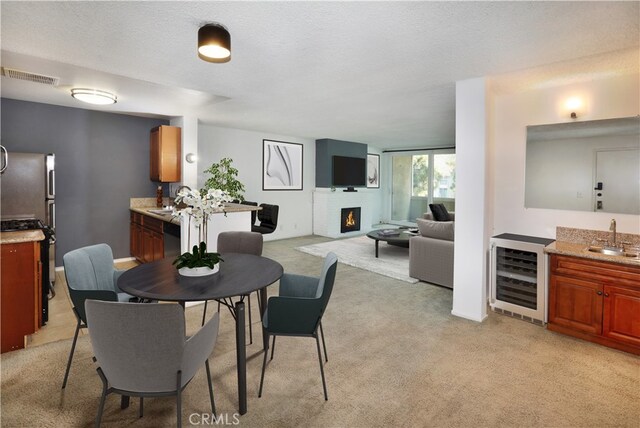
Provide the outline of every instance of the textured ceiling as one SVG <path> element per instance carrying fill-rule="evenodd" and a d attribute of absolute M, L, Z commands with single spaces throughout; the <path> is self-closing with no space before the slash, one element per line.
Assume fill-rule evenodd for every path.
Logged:
<path fill-rule="evenodd" d="M 170 116 L 193 113 L 204 123 L 311 138 L 331 138 L 363 142 L 382 148 L 404 148 L 449 145 L 454 141 L 456 80 L 509 73 L 619 51 L 637 51 L 640 39 L 638 2 L 89 2 L 1 2 L 2 66 L 61 77 L 60 88 L 2 78 L 2 95 L 6 97 L 80 107 L 67 93 L 70 86 L 93 86 L 118 93 L 119 103 L 102 110 Z M 223 23 L 232 34 L 232 60 L 225 64 L 212 64 L 199 60 L 196 54 L 197 27 L 211 21 Z M 505 78 L 502 90 L 522 90 L 562 81 L 564 74 L 593 73 L 593 64 L 581 71 L 580 61 L 574 61 L 571 70 L 556 65 L 553 72 L 529 73 L 517 83 Z M 601 60 L 597 68 L 604 76 L 629 72 L 629 62 Z"/>

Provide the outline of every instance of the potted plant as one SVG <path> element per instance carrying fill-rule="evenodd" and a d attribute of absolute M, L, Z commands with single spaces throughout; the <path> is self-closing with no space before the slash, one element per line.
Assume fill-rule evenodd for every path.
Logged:
<path fill-rule="evenodd" d="M 183 189 L 178 194 L 175 201 L 176 205 L 173 210 L 173 214 L 188 219 L 188 232 L 187 239 L 191 244 L 191 227 L 192 221 L 198 231 L 198 245 L 193 245 L 193 252 L 186 252 L 177 257 L 173 263 L 177 268 L 180 274 L 186 276 L 199 276 L 213 274 L 219 269 L 218 262 L 223 261 L 218 253 L 207 253 L 206 248 L 208 218 L 211 214 L 224 212 L 224 204 L 232 199 L 224 191 L 217 189 L 211 189 L 191 190 Z"/>
<path fill-rule="evenodd" d="M 236 178 L 238 174 L 238 170 L 232 166 L 233 159 L 228 158 L 224 158 L 218 163 L 214 163 L 206 170 L 204 172 L 212 175 L 206 181 L 204 185 L 204 189 L 218 189 L 226 193 L 231 199 L 244 200 L 243 193 L 245 189 L 243 184 Z"/>
<path fill-rule="evenodd" d="M 208 275 L 217 272 L 219 269 L 219 262 L 224 261 L 221 257 L 219 253 L 210 253 L 206 251 L 206 244 L 203 240 L 199 245 L 194 245 L 192 253 L 186 252 L 177 257 L 173 263 L 176 267 L 181 275 L 186 276 L 199 276 Z"/>

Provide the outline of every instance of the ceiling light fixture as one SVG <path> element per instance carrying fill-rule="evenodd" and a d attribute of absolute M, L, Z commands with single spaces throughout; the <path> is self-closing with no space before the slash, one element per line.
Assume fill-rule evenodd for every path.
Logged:
<path fill-rule="evenodd" d="M 230 34 L 226 28 L 219 24 L 215 23 L 210 23 L 199 28 L 198 35 L 198 56 L 204 61 L 216 63 L 224 63 L 230 61 L 231 57 L 231 47 Z"/>
<path fill-rule="evenodd" d="M 87 103 L 99 105 L 104 105 L 115 104 L 117 101 L 117 96 L 109 92 L 104 91 L 95 89 L 81 88 L 72 88 L 71 91 L 71 96 L 76 99 Z"/>

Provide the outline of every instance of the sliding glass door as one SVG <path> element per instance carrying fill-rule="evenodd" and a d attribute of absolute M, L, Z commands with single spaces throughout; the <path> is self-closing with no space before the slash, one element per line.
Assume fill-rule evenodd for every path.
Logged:
<path fill-rule="evenodd" d="M 431 150 L 433 151 L 396 153 L 392 155 L 392 195 L 391 222 L 401 224 L 414 223 L 416 218 L 427 212 L 429 203 L 443 203 L 450 212 L 455 211 L 455 154 L 453 150 Z"/>

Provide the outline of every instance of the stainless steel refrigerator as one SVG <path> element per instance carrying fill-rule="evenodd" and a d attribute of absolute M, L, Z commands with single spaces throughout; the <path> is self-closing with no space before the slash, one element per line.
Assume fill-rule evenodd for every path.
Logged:
<path fill-rule="evenodd" d="M 55 155 L 49 154 L 7 152 L 1 145 L 2 161 L 0 167 L 0 216 L 2 220 L 38 219 L 55 233 Z M 55 238 L 52 233 L 49 245 L 49 278 L 53 284 L 55 278 Z"/>

